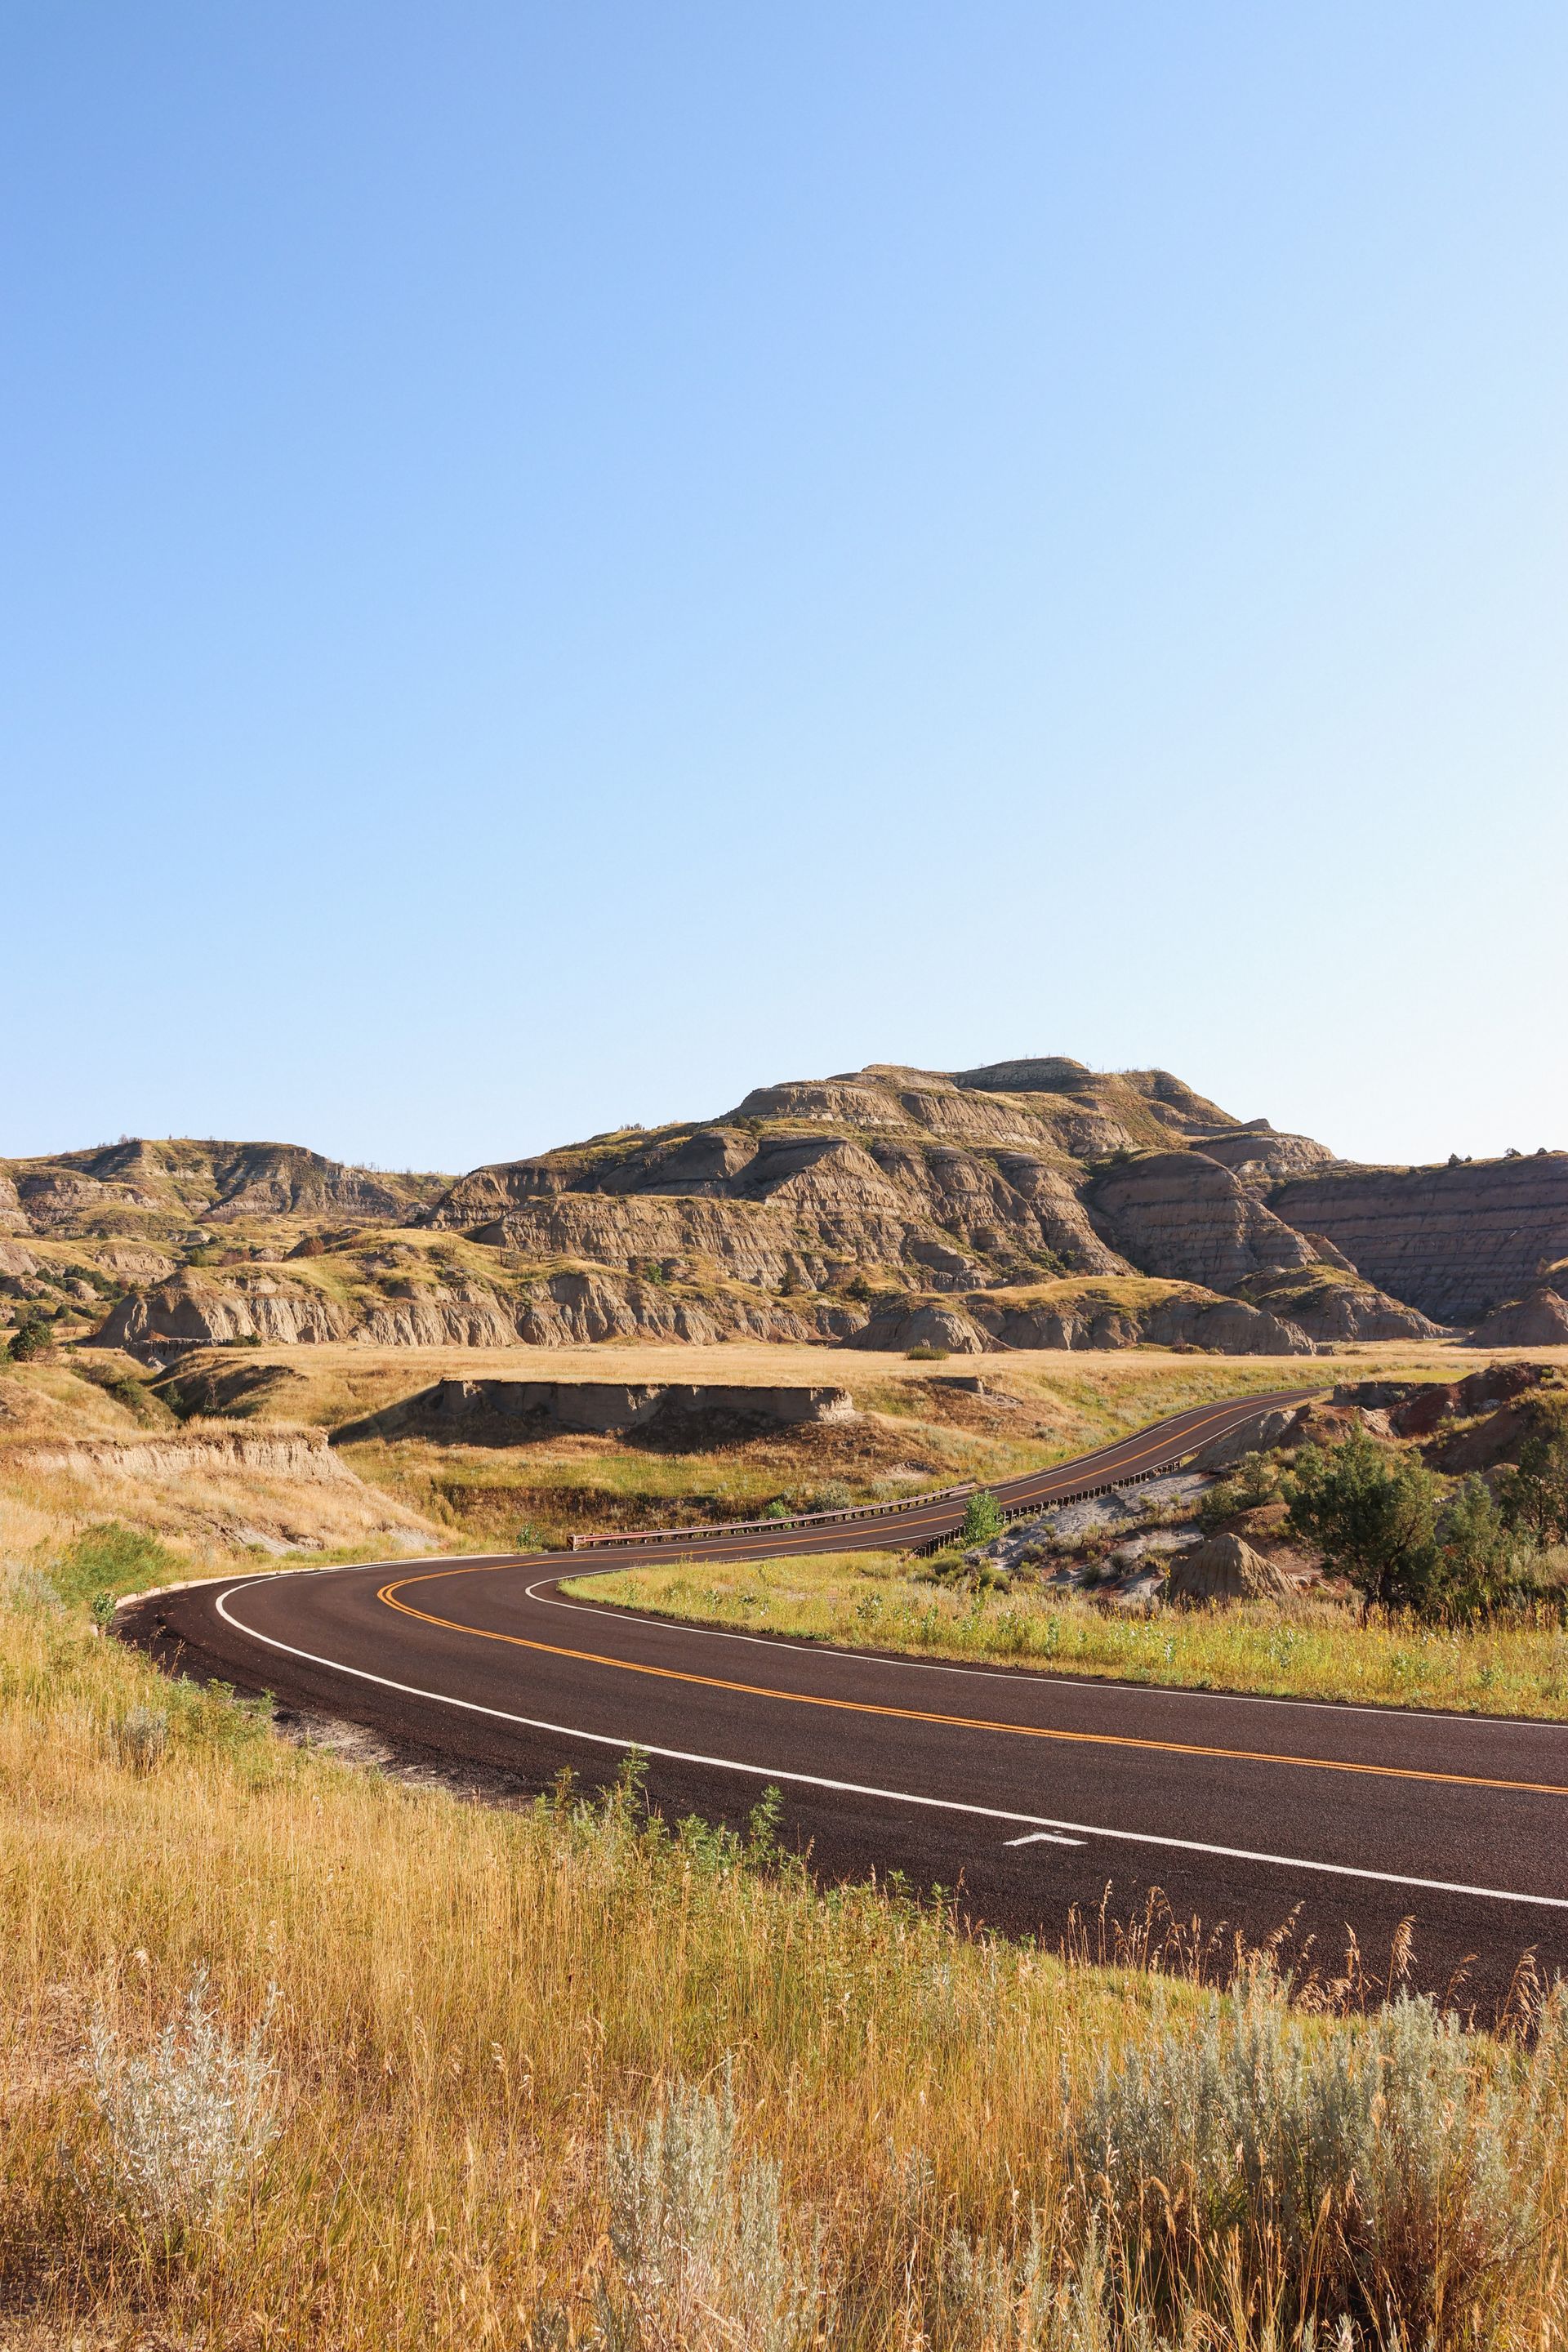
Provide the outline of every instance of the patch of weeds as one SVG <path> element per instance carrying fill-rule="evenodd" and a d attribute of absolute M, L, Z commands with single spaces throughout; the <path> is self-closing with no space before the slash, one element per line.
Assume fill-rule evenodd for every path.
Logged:
<path fill-rule="evenodd" d="M 614 2285 L 601 2299 L 600 2326 L 610 2352 L 638 2352 L 656 2344 L 752 2344 L 773 2352 L 805 2352 L 830 2331 L 832 2294 L 825 2274 L 823 2236 L 786 2210 L 777 2164 L 758 2156 L 745 2160 L 739 2146 L 731 2068 L 725 2063 L 718 2096 L 679 2080 L 668 2088 L 647 2119 L 612 2118 L 606 2147 Z"/>
<path fill-rule="evenodd" d="M 170 1417 L 169 1408 L 152 1394 L 148 1384 L 131 1372 L 112 1364 L 98 1364 L 79 1355 L 73 1367 L 79 1376 L 122 1405 L 144 1426 L 165 1426 Z"/>
<path fill-rule="evenodd" d="M 990 1541 L 1004 1532 L 1005 1519 L 994 1495 L 986 1489 L 979 1489 L 967 1498 L 963 1520 L 956 1539 L 959 1548 L 964 1549 Z"/>
<path fill-rule="evenodd" d="M 99 2202 L 171 2236 L 218 2215 L 258 2167 L 278 2130 L 276 2069 L 264 2046 L 278 1990 L 270 1988 L 262 2017 L 243 2042 L 235 2041 L 219 2021 L 209 2000 L 205 1971 L 197 1970 L 184 1999 L 150 2050 L 141 2057 L 127 2057 L 101 2009 L 95 2014 L 89 2037 L 89 2073 L 92 2094 L 107 2138 L 109 2155 L 96 2186 Z"/>
<path fill-rule="evenodd" d="M 0 1595 L 5 1606 L 19 1615 L 59 1616 L 63 1613 L 64 1604 L 55 1582 L 33 1567 L 12 1563 L 0 1570 Z"/>
<path fill-rule="evenodd" d="M 50 1564 L 47 1577 L 64 1601 L 89 1605 L 100 1592 L 121 1594 L 176 1581 L 186 1564 L 154 1536 L 116 1521 L 100 1523 L 84 1530 Z"/>
<path fill-rule="evenodd" d="M 166 1713 L 140 1704 L 130 1706 L 114 1727 L 113 1744 L 120 1761 L 130 1769 L 142 1775 L 153 1772 L 163 1759 L 168 1746 L 169 1721 Z"/>

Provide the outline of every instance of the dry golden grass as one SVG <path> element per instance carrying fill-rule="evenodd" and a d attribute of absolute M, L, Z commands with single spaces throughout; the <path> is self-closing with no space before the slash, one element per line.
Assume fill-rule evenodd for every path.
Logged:
<path fill-rule="evenodd" d="M 405 1506 L 363 1484 L 341 1457 L 321 1446 L 315 1433 L 260 1432 L 223 1423 L 207 1423 L 128 1442 L 39 1445 L 6 1467 L 12 1480 L 61 1520 L 79 1526 L 114 1517 L 182 1543 L 205 1556 L 251 1546 L 273 1551 L 370 1547 L 440 1549 L 443 1533 Z"/>
<path fill-rule="evenodd" d="M 816 2242 L 837 2300 L 815 2334 L 836 2347 L 1040 2347 L 1009 2262 L 1033 2212 L 1048 2263 L 1077 2242 L 1066 2149 L 1098 2064 L 1134 2049 L 1180 2051 L 1196 1997 L 1177 1988 L 1166 2024 L 1145 1976 L 964 1938 L 945 1918 L 864 1889 L 825 1899 L 695 1825 L 675 1837 L 644 1827 L 632 1802 L 504 1813 L 403 1788 L 279 1743 L 254 1710 L 159 1679 L 141 1660 L 48 1609 L 0 1612 L 0 2340 L 129 2347 L 426 2347 L 543 2345 L 592 2336 L 617 2273 L 607 2230 L 606 2119 L 645 2113 L 672 2080 L 732 2081 L 743 2147 L 778 2164 L 784 2224 L 796 2251 Z M 95 2011 L 132 2053 L 147 2048 L 199 1970 L 223 2025 L 243 2038 L 279 1993 L 267 2039 L 279 2066 L 279 2134 L 257 2174 L 226 2210 L 172 2230 L 139 2221 L 109 2194 L 104 2129 L 82 2067 Z M 1562 2273 L 1568 2235 L 1560 2111 L 1529 2127 L 1535 2227 L 1497 2277 L 1458 2278 L 1443 2336 L 1458 2343 L 1472 2308 L 1489 2345 L 1545 2349 L 1568 2320 Z M 1459 2160 L 1513 2075 L 1477 2042 L 1474 2080 L 1425 2154 L 1455 2170 L 1456 2222 L 1505 2226 L 1505 2181 L 1472 2188 Z M 1221 2240 L 1189 2272 L 1191 2343 L 1220 2351 L 1268 2342 L 1269 2297 L 1238 2312 Z M 700 2352 L 767 2352 L 757 2313 L 723 2326 L 698 2312 L 679 2339 Z M 1001 2301 L 952 2286 L 954 2231 L 1003 2263 Z M 121 1729 L 139 1706 L 168 1717 L 167 1743 L 149 1759 Z M 1080 2352 L 1123 2342 L 1098 2323 L 1047 2340 Z"/>
<path fill-rule="evenodd" d="M 5 1628 L 7 1705 L 0 1723 L 0 1790 L 8 1860 L 0 1924 L 6 2046 L 5 2263 L 12 2300 L 31 2294 L 60 2318 L 162 2316 L 181 2341 L 205 2327 L 228 2342 L 251 2321 L 257 2342 L 342 2347 L 511 2342 L 554 2303 L 584 2309 L 605 2225 L 597 2147 L 608 2106 L 638 2105 L 673 2070 L 703 2075 L 733 2051 L 757 2139 L 787 2158 L 796 2189 L 858 2223 L 890 2204 L 897 2150 L 932 2146 L 954 2215 L 996 2217 L 1016 2182 L 1047 2192 L 1058 2098 L 1054 2054 L 1066 2022 L 1114 2033 L 1143 2007 L 1141 1988 L 1071 1985 L 1058 1966 L 1025 1954 L 971 1950 L 940 1926 L 867 1896 L 826 1904 L 725 1864 L 695 1840 L 685 1852 L 640 1838 L 629 1817 L 507 1816 L 402 1790 L 281 1746 L 243 1711 L 186 1695 L 162 1766 L 140 1777 L 115 1761 L 111 1727 L 135 1700 L 167 1708 L 170 1696 L 138 1661 L 67 1624 L 13 1618 Z M 101 2000 L 130 2041 L 145 2040 L 195 1968 L 210 1967 L 224 2012 L 248 2021 L 277 1980 L 287 2122 L 261 2195 L 170 2263 L 84 2210 L 55 2155 L 62 2141 L 86 2168 L 94 2132 L 78 2068 L 88 2008 Z"/>
<path fill-rule="evenodd" d="M 911 1362 L 905 1356 L 822 1346 L 737 1342 L 708 1347 L 651 1342 L 560 1347 L 374 1349 L 349 1343 L 214 1351 L 211 1360 L 281 1367 L 304 1377 L 303 1388 L 289 1382 L 284 1417 L 329 1426 L 375 1411 L 443 1377 L 832 1384 L 848 1389 L 859 1403 L 875 1404 L 889 1387 L 942 1374 L 971 1375 L 1023 1395 L 1056 1398 L 1072 1412 L 1140 1411 L 1144 1395 L 1220 1396 L 1374 1377 L 1457 1379 L 1486 1363 L 1516 1355 L 1568 1364 L 1568 1349 L 1478 1351 L 1452 1342 L 1375 1343 L 1339 1349 L 1331 1358 L 1221 1358 L 1144 1349 L 1113 1351 L 1012 1350 L 981 1357 L 952 1357 L 944 1363 Z"/>
<path fill-rule="evenodd" d="M 61 1360 L 0 1371 L 0 1558 L 28 1552 L 42 1541 L 63 1542 L 88 1526 L 112 1519 L 151 1533 L 179 1549 L 193 1568 L 219 1571 L 252 1546 L 265 1557 L 299 1547 L 340 1556 L 346 1551 L 442 1548 L 450 1537 L 404 1502 L 360 1481 L 345 1459 L 323 1446 L 320 1431 L 220 1422 L 182 1423 L 137 1394 L 134 1407 Z"/>

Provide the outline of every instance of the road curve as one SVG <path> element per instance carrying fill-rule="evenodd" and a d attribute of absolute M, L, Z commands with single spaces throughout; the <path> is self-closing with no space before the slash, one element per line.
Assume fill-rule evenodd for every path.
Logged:
<path fill-rule="evenodd" d="M 667 1541 L 604 1555 L 494 1555 L 240 1578 L 150 1597 L 121 1612 L 121 1631 L 166 1662 L 271 1693 L 290 1707 L 355 1720 L 416 1753 L 502 1774 L 512 1788 L 543 1788 L 567 1765 L 591 1786 L 611 1777 L 631 1746 L 648 1755 L 650 1793 L 664 1810 L 740 1822 L 770 1781 L 784 1791 L 786 1830 L 827 1876 L 900 1871 L 912 1885 L 959 1887 L 970 1915 L 1007 1931 L 1059 1936 L 1072 1909 L 1130 1920 L 1159 1888 L 1176 1917 L 1264 1937 L 1295 1914 L 1294 1948 L 1337 1967 L 1352 1932 L 1365 1955 L 1384 1954 L 1401 1921 L 1414 1918 L 1418 1979 L 1441 1990 L 1458 1975 L 1483 2014 L 1501 2001 L 1524 1951 L 1568 1973 L 1568 1727 L 1205 1694 L 858 1652 L 644 1617 L 561 1594 L 558 1580 L 671 1559 Z M 1250 1398 L 1176 1416 L 1116 1445 L 999 1488 L 1009 1504 L 1046 1501 L 1170 1465 L 1275 1399 Z M 682 1539 L 677 1555 L 700 1560 L 919 1541 L 949 1531 L 960 1506 L 916 1506 L 893 1521 Z"/>

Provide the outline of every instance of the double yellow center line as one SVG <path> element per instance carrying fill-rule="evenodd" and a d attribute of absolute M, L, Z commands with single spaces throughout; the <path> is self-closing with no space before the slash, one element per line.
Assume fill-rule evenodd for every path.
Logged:
<path fill-rule="evenodd" d="M 395 1580 L 379 1589 L 377 1598 L 397 1612 L 438 1629 L 620 1672 L 772 1701 L 878 1717 L 1052 1742 L 1336 1772 L 1560 1798 L 1568 1797 L 1568 1786 L 1270 1751 L 1257 1751 L 1102 1732 L 1080 1731 L 899 1706 L 760 1685 L 633 1661 L 467 1624 L 420 1609 L 398 1597 L 411 1586 L 457 1576 L 495 1573 L 494 1562 L 477 1567 L 445 1569 Z"/>

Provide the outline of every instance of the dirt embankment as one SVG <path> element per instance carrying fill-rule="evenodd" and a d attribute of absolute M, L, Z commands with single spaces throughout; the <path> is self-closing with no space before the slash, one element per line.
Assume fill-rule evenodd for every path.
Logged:
<path fill-rule="evenodd" d="M 810 1424 L 842 1423 L 857 1418 L 849 1391 L 835 1386 L 742 1386 L 689 1382 L 447 1379 L 399 1401 L 381 1412 L 343 1425 L 334 1433 L 339 1443 L 406 1435 L 430 1435 L 459 1443 L 514 1444 L 562 1433 L 582 1433 L 700 1448 Z"/>

